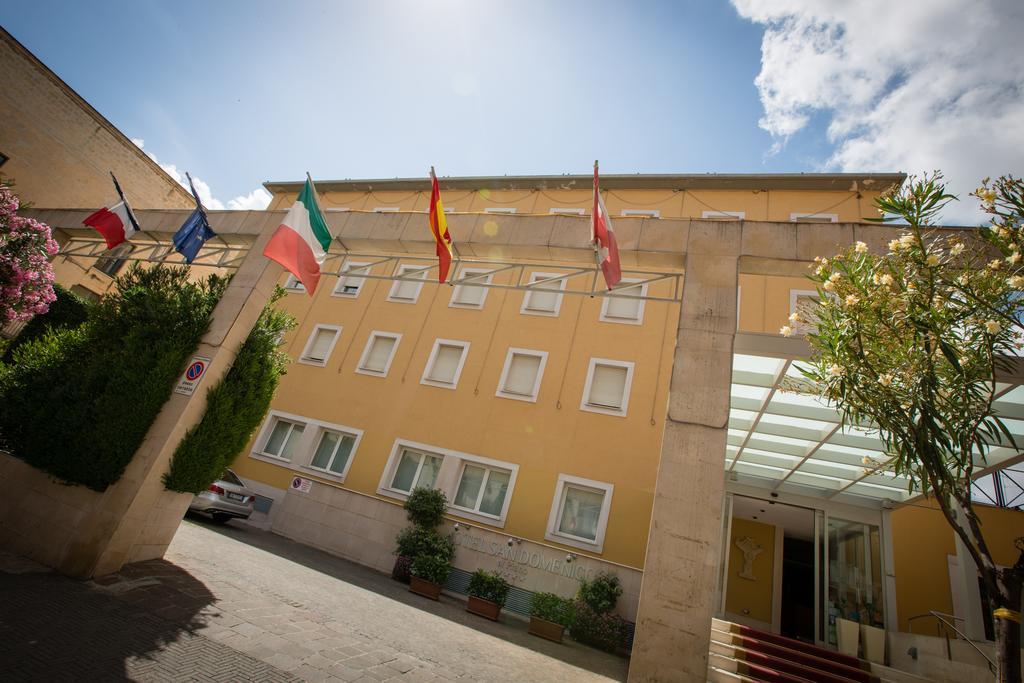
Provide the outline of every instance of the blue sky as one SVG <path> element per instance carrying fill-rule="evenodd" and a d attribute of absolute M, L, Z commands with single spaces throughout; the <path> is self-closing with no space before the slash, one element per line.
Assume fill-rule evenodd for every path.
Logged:
<path fill-rule="evenodd" d="M 266 180 L 300 179 L 307 170 L 318 179 L 424 176 L 432 163 L 442 175 L 586 173 L 596 157 L 605 173 L 864 171 L 919 171 L 944 167 L 945 158 L 864 150 L 879 133 L 847 124 L 878 113 L 893 90 L 892 67 L 913 75 L 913 65 L 887 65 L 884 60 L 852 60 L 857 72 L 844 74 L 829 50 L 886 55 L 884 41 L 854 43 L 861 23 L 875 21 L 869 7 L 848 14 L 837 0 L 801 3 L 793 0 L 656 2 L 443 0 L 352 2 L 131 1 L 71 2 L 7 0 L 0 8 L 0 23 L 127 135 L 145 141 L 145 151 L 204 180 L 221 201 L 248 194 Z M 881 84 L 852 110 L 845 105 L 863 91 L 834 92 L 840 79 Z M 841 27 L 824 38 L 807 33 L 820 26 Z M 986 169 L 983 175 L 1023 170 L 1019 167 Z M 905 34 L 891 39 L 907 52 Z M 819 38 L 807 55 L 807 36 Z"/>

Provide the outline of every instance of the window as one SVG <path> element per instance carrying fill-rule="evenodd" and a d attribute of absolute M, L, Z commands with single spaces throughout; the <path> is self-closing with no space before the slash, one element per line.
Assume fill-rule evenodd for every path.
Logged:
<path fill-rule="evenodd" d="M 369 264 L 365 263 L 356 263 L 352 262 L 345 265 L 336 285 L 333 291 L 333 295 L 352 298 L 356 298 L 361 290 L 365 282 L 365 278 L 358 276 L 369 274 L 370 270 Z"/>
<path fill-rule="evenodd" d="M 621 416 L 626 416 L 634 364 L 630 362 L 591 358 L 581 406 L 581 410 Z"/>
<path fill-rule="evenodd" d="M 816 290 L 790 290 L 790 313 L 799 315 L 799 321 L 789 319 L 786 324 L 790 326 L 794 334 L 803 335 L 812 329 L 817 319 L 817 308 L 821 301 Z"/>
<path fill-rule="evenodd" d="M 273 418 L 272 426 L 269 436 L 265 440 L 261 450 L 262 454 L 287 461 L 291 460 L 295 449 L 305 429 L 305 424 L 280 418 Z"/>
<path fill-rule="evenodd" d="M 457 284 L 454 289 L 449 305 L 451 307 L 479 309 L 483 307 L 489 288 L 464 284 Z M 490 270 L 465 268 L 460 273 L 461 279 L 484 284 L 491 284 L 493 275 Z"/>
<path fill-rule="evenodd" d="M 508 471 L 484 466 L 466 461 L 463 465 L 456 493 L 453 500 L 452 506 L 501 518 L 503 514 L 512 473 Z"/>
<path fill-rule="evenodd" d="M 328 429 L 323 429 L 319 441 L 309 465 L 310 468 L 319 470 L 342 477 L 346 474 L 357 439 L 356 435 L 348 434 Z"/>
<path fill-rule="evenodd" d="M 702 218 L 709 220 L 743 220 L 745 217 L 745 212 L 740 211 L 736 212 L 732 211 L 712 211 L 706 210 L 702 212 Z"/>
<path fill-rule="evenodd" d="M 76 284 L 71 287 L 71 292 L 82 298 L 94 303 L 100 301 L 102 295 L 86 287 Z"/>
<path fill-rule="evenodd" d="M 585 210 L 582 208 L 551 208 L 549 211 L 550 214 L 555 215 L 579 215 L 581 216 L 585 214 Z"/>
<path fill-rule="evenodd" d="M 532 402 L 536 402 L 541 381 L 546 363 L 547 352 L 516 348 L 509 348 L 496 394 L 496 396 Z"/>
<path fill-rule="evenodd" d="M 126 262 L 128 255 L 136 248 L 128 242 L 122 242 L 111 249 L 107 250 L 104 256 L 97 259 L 94 265 L 95 268 L 109 277 L 113 277 L 119 272 Z"/>
<path fill-rule="evenodd" d="M 375 207 L 373 211 L 376 213 L 396 213 L 400 211 L 400 207 Z"/>
<path fill-rule="evenodd" d="M 564 544 L 585 549 L 601 552 L 605 535 L 613 490 L 613 485 L 563 474 L 559 476 L 549 516 L 546 538 Z"/>
<path fill-rule="evenodd" d="M 830 223 L 838 222 L 838 215 L 831 213 L 790 213 L 790 221 L 794 222 L 811 223 Z"/>
<path fill-rule="evenodd" d="M 489 207 L 485 209 L 485 213 L 492 214 L 516 214 L 517 209 L 513 207 Z"/>
<path fill-rule="evenodd" d="M 306 291 L 304 286 L 295 275 L 290 274 L 286 280 L 284 285 L 284 289 L 295 292 L 304 292 Z"/>
<path fill-rule="evenodd" d="M 520 313 L 538 315 L 557 316 L 559 312 L 566 280 L 560 273 L 547 273 L 533 272 L 530 277 L 529 283 L 535 287 L 525 294 Z"/>
<path fill-rule="evenodd" d="M 432 488 L 436 481 L 443 461 L 443 457 L 426 453 L 408 448 L 402 448 L 400 457 L 389 486 L 393 490 L 409 493 L 416 488 Z"/>
<path fill-rule="evenodd" d="M 396 280 L 393 284 L 387 299 L 388 301 L 404 303 L 415 303 L 417 300 L 427 275 L 428 267 L 412 265 L 403 265 L 399 267 L 398 276 L 408 278 L 404 280 Z"/>
<path fill-rule="evenodd" d="M 637 296 L 642 297 L 647 295 L 647 284 L 628 285 L 628 284 L 639 280 L 624 279 L 620 281 L 628 286 L 617 287 L 611 292 L 612 296 L 604 296 L 600 317 L 600 321 L 631 324 L 642 324 L 645 300 L 641 299 L 620 298 L 613 295 Z"/>
<path fill-rule="evenodd" d="M 386 376 L 401 338 L 401 334 L 372 331 L 358 365 L 356 372 L 378 376 Z"/>
<path fill-rule="evenodd" d="M 421 383 L 436 386 L 452 389 L 456 388 L 470 344 L 466 342 L 443 339 L 436 339 L 432 351 L 425 368 Z"/>
<path fill-rule="evenodd" d="M 660 210 L 647 210 L 627 209 L 623 209 L 620 215 L 626 217 L 630 216 L 656 218 L 660 218 Z"/>
<path fill-rule="evenodd" d="M 330 325 L 317 325 L 310 336 L 299 360 L 300 362 L 324 367 L 338 339 L 342 328 Z"/>

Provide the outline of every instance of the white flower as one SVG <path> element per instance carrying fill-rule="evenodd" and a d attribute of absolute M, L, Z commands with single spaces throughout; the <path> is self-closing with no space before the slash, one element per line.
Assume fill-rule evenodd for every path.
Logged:
<path fill-rule="evenodd" d="M 1019 252 L 1015 252 L 1005 259 L 1008 263 L 1012 264 L 1016 264 L 1021 261 L 1022 256 Z"/>
<path fill-rule="evenodd" d="M 864 253 L 868 251 L 868 246 L 863 241 L 857 241 L 854 248 L 856 253 Z"/>
<path fill-rule="evenodd" d="M 883 374 L 879 377 L 879 383 L 887 387 L 891 385 L 893 380 L 893 376 L 887 373 Z"/>
<path fill-rule="evenodd" d="M 964 244 L 958 242 L 951 247 L 950 252 L 953 256 L 957 256 L 963 252 L 965 248 Z"/>
<path fill-rule="evenodd" d="M 822 289 L 826 291 L 832 291 L 834 288 L 834 283 L 830 280 L 826 281 L 822 284 Z"/>
<path fill-rule="evenodd" d="M 825 266 L 819 266 L 815 269 L 815 273 L 818 275 L 822 275 L 825 271 L 826 270 Z"/>
<path fill-rule="evenodd" d="M 866 465 L 870 465 L 874 463 L 873 459 L 869 456 L 863 456 L 862 459 L 862 464 Z"/>
<path fill-rule="evenodd" d="M 894 239 L 889 241 L 888 246 L 889 250 L 893 252 L 899 251 L 902 245 L 898 239 Z"/>
<path fill-rule="evenodd" d="M 940 259 L 938 254 L 928 254 L 926 261 L 927 265 L 932 266 L 938 265 Z"/>
<path fill-rule="evenodd" d="M 998 270 L 1002 267 L 1002 263 L 999 259 L 995 259 L 988 263 L 988 267 L 993 270 Z"/>
<path fill-rule="evenodd" d="M 787 325 L 780 327 L 779 333 L 785 337 L 789 337 L 792 335 L 793 331 L 791 327 Z"/>
<path fill-rule="evenodd" d="M 913 234 L 909 233 L 902 235 L 899 239 L 900 244 L 904 247 L 909 247 L 913 245 L 915 238 Z"/>
<path fill-rule="evenodd" d="M 828 279 L 832 282 L 838 282 L 842 277 L 840 273 L 833 273 Z"/>
<path fill-rule="evenodd" d="M 1001 329 L 1000 323 L 994 320 L 987 320 L 985 324 L 986 331 L 990 334 L 994 335 L 999 333 Z"/>
<path fill-rule="evenodd" d="M 1010 286 L 1016 289 L 1024 289 L 1024 276 L 1016 275 L 1009 278 L 1007 282 Z"/>
<path fill-rule="evenodd" d="M 840 376 L 844 373 L 842 367 L 837 364 L 832 364 L 828 371 L 831 376 Z"/>
<path fill-rule="evenodd" d="M 967 286 L 969 279 L 967 273 L 964 273 L 957 278 L 957 283 L 962 286 Z"/>
<path fill-rule="evenodd" d="M 801 319 L 798 313 L 794 311 L 795 312 L 791 313 L 788 319 L 792 322 L 796 323 L 801 322 Z"/>
<path fill-rule="evenodd" d="M 847 306 L 851 306 L 855 305 L 859 302 L 859 298 L 852 294 L 846 296 L 845 303 Z"/>
<path fill-rule="evenodd" d="M 892 286 L 894 283 L 894 278 L 889 274 L 883 274 L 880 278 L 880 284 L 887 286 Z"/>

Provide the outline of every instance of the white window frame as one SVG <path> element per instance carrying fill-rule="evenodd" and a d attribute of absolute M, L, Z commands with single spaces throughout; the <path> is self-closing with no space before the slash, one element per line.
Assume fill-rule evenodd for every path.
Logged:
<path fill-rule="evenodd" d="M 307 292 L 305 287 L 294 274 L 289 274 L 285 281 L 283 287 L 286 291 L 293 292 Z"/>
<path fill-rule="evenodd" d="M 251 451 L 250 456 L 254 458 L 277 464 L 294 465 L 296 459 L 301 454 L 304 442 L 308 440 L 308 433 L 310 429 L 309 419 L 302 416 L 271 410 L 267 415 Z M 292 460 L 264 451 L 275 427 L 279 421 L 285 421 L 293 424 L 301 424 L 304 430 L 295 447 Z"/>
<path fill-rule="evenodd" d="M 551 505 L 545 538 L 557 543 L 599 553 L 603 553 L 603 548 L 614 488 L 613 484 L 583 478 L 566 474 L 560 474 L 557 481 Z M 604 496 L 598 522 L 596 537 L 594 541 L 557 531 L 562 514 L 564 501 L 567 493 L 567 488 L 589 489 L 593 491 L 602 492 Z"/>
<path fill-rule="evenodd" d="M 367 262 L 347 262 L 338 277 L 337 282 L 332 292 L 332 296 L 344 298 L 354 299 L 358 297 L 366 283 L 365 277 L 358 275 L 348 275 L 353 269 L 366 268 L 365 276 L 372 273 L 371 263 Z M 342 284 L 347 277 L 359 278 L 363 279 L 355 293 L 349 293 L 342 291 Z"/>
<path fill-rule="evenodd" d="M 635 362 L 601 358 L 591 358 L 589 362 L 586 380 L 580 406 L 581 410 L 615 416 L 625 417 L 627 414 L 632 382 L 635 366 Z M 625 367 L 627 372 L 623 392 L 621 409 L 617 409 L 591 404 L 588 401 L 595 372 L 597 365 L 620 367 Z"/>
<path fill-rule="evenodd" d="M 396 438 L 378 484 L 377 493 L 383 496 L 403 500 L 408 498 L 409 492 L 390 488 L 404 448 L 441 458 L 442 462 L 435 483 L 435 488 L 444 491 L 449 501 L 454 501 L 465 463 L 508 471 L 510 475 L 508 486 L 500 517 L 455 506 L 450 502 L 448 506 L 448 514 L 500 528 L 504 528 L 518 475 L 519 465 L 401 438 Z"/>
<path fill-rule="evenodd" d="M 538 400 L 540 386 L 545 369 L 549 352 L 515 347 L 510 347 L 507 352 L 506 357 L 495 395 L 499 397 L 534 403 Z M 505 392 L 504 388 L 511 366 L 511 361 L 515 355 L 538 356 L 540 360 L 531 395 L 527 395 L 509 392 Z"/>
<path fill-rule="evenodd" d="M 726 211 L 704 210 L 702 213 L 702 219 L 719 220 L 745 220 L 745 212 L 741 211 Z"/>
<path fill-rule="evenodd" d="M 517 213 L 517 208 L 513 207 L 489 207 L 484 209 L 484 213 L 491 214 L 513 214 Z"/>
<path fill-rule="evenodd" d="M 326 477 L 339 482 L 344 482 L 355 458 L 363 435 L 363 430 L 353 428 L 338 424 L 317 421 L 313 423 L 316 427 L 315 434 L 309 445 L 308 454 L 302 468 L 316 473 L 320 476 Z M 326 468 L 319 468 L 312 465 L 313 458 L 325 432 L 329 431 L 355 438 L 347 463 L 341 472 L 337 473 Z M 332 462 L 337 455 L 337 447 L 328 464 Z"/>
<path fill-rule="evenodd" d="M 626 217 L 632 216 L 637 217 L 660 218 L 660 210 L 656 209 L 622 209 L 619 216 Z"/>
<path fill-rule="evenodd" d="M 568 277 L 563 277 L 565 273 L 538 272 L 536 271 L 530 274 L 527 284 L 534 284 L 535 281 L 559 277 L 563 278 L 558 281 L 558 287 L 557 294 L 555 289 L 547 290 L 556 294 L 555 306 L 553 311 L 548 311 L 532 309 L 527 306 L 531 299 L 532 291 L 525 291 L 520 310 L 520 314 L 553 317 L 558 317 L 564 296 L 564 292 Z"/>
<path fill-rule="evenodd" d="M 413 304 L 417 303 L 428 273 L 429 267 L 411 264 L 400 264 L 397 271 L 397 276 L 401 277 L 410 271 L 419 271 L 419 278 L 409 278 L 405 280 L 396 280 L 393 284 L 387 296 L 387 301 L 392 302 L 406 304 Z M 396 290 L 402 285 L 411 282 L 417 279 L 421 280 L 416 285 L 415 293 L 411 299 L 408 299 L 395 296 Z"/>
<path fill-rule="evenodd" d="M 343 482 L 357 454 L 363 434 L 363 430 L 348 426 L 324 421 L 272 409 L 267 415 L 254 443 L 249 457 L 300 472 L 307 471 L 315 473 L 319 476 L 339 482 Z M 311 466 L 312 459 L 325 431 L 331 431 L 354 437 L 353 447 L 343 472 L 339 474 Z M 273 429 L 280 420 L 303 425 L 304 430 L 293 451 L 293 457 L 289 460 L 263 451 L 273 432 Z"/>
<path fill-rule="evenodd" d="M 473 287 L 478 285 L 468 284 L 457 284 L 454 288 L 449 303 L 449 307 L 467 309 L 474 309 L 478 310 L 483 308 L 490 288 L 486 287 L 479 287 L 482 293 L 482 297 L 479 304 L 468 304 L 456 301 L 456 297 L 461 293 L 463 287 Z M 473 277 L 474 281 L 484 284 L 491 284 L 493 277 L 493 270 L 481 268 L 467 268 L 463 267 L 458 275 L 460 279 L 465 278 L 467 275 L 472 276 L 487 275 L 484 277 Z"/>
<path fill-rule="evenodd" d="M 790 214 L 790 222 L 802 222 L 798 219 L 805 218 L 815 218 L 819 219 L 824 218 L 829 220 L 824 221 L 820 220 L 812 221 L 805 221 L 813 223 L 824 222 L 838 223 L 838 214 L 832 213 L 819 213 L 821 212 L 809 213 L 794 212 Z"/>
<path fill-rule="evenodd" d="M 444 207 L 444 213 L 455 213 L 456 209 L 453 207 L 446 207 L 448 206 Z"/>
<path fill-rule="evenodd" d="M 603 322 L 622 324 L 642 325 L 646 301 L 644 299 L 632 300 L 638 302 L 637 318 L 632 319 L 609 316 L 607 312 L 612 297 L 604 295 L 599 320 Z M 619 281 L 624 286 L 613 289 L 612 293 L 619 289 L 630 289 L 629 285 L 634 285 L 643 281 L 635 278 L 624 278 Z M 647 297 L 648 286 L 647 282 L 640 285 L 640 296 Z"/>
<path fill-rule="evenodd" d="M 466 360 L 470 346 L 470 342 L 466 341 L 436 338 L 433 347 L 424 368 L 420 383 L 425 385 L 454 390 L 457 388 L 458 382 Z M 451 383 L 434 380 L 429 377 L 432 370 L 438 354 L 442 345 L 461 348 L 461 354 Z"/>
<path fill-rule="evenodd" d="M 554 215 L 574 215 L 581 216 L 585 215 L 585 208 L 561 207 L 553 207 L 549 209 L 549 214 Z"/>
<path fill-rule="evenodd" d="M 402 337 L 402 333 L 396 333 L 377 330 L 372 330 L 369 335 L 365 346 L 355 370 L 356 373 L 383 378 L 387 376 L 398 349 Z M 394 344 L 383 371 L 381 372 L 365 368 L 364 365 L 367 360 L 372 349 L 374 340 L 378 338 L 390 338 L 395 340 Z"/>
<path fill-rule="evenodd" d="M 820 300 L 819 294 L 816 290 L 790 289 L 790 302 L 789 309 L 790 315 L 796 312 L 798 300 L 800 296 L 809 296 Z M 807 333 L 808 329 L 806 322 L 800 323 L 794 323 L 787 319 L 785 324 L 791 327 L 794 336 L 803 336 Z"/>
<path fill-rule="evenodd" d="M 337 342 L 340 338 L 343 329 L 341 326 L 324 324 L 317 324 L 312 331 L 308 338 L 302 353 L 298 360 L 299 363 L 321 367 L 325 367 Z M 311 358 L 308 355 L 312 348 L 319 331 L 322 330 L 333 331 L 335 334 L 329 345 L 324 359 L 320 360 Z"/>
<path fill-rule="evenodd" d="M 400 207 L 381 206 L 373 208 L 373 213 L 396 213 L 400 211 Z"/>

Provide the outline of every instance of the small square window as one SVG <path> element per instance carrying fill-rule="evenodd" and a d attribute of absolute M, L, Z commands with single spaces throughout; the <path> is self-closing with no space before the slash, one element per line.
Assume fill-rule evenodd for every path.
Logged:
<path fill-rule="evenodd" d="M 301 281 L 294 275 L 290 274 L 286 280 L 284 285 L 284 289 L 293 292 L 305 292 L 306 290 Z"/>
<path fill-rule="evenodd" d="M 305 429 L 304 424 L 283 419 L 276 418 L 272 429 L 262 449 L 262 454 L 290 461 L 294 451 Z"/>
<path fill-rule="evenodd" d="M 833 223 L 838 222 L 838 215 L 831 213 L 790 213 L 790 221 L 804 223 Z"/>
<path fill-rule="evenodd" d="M 341 327 L 326 325 L 317 325 L 311 334 L 304 350 L 299 360 L 304 363 L 322 366 L 326 365 L 326 362 L 336 343 L 341 331 Z"/>
<path fill-rule="evenodd" d="M 373 211 L 376 213 L 396 213 L 400 211 L 400 207 L 385 207 L 375 207 Z"/>
<path fill-rule="evenodd" d="M 743 220 L 745 216 L 745 212 L 739 211 L 712 211 L 706 210 L 702 212 L 702 219 L 711 220 L 721 220 L 726 221 L 739 220 Z"/>
<path fill-rule="evenodd" d="M 559 312 L 566 280 L 560 273 L 547 273 L 533 272 L 528 283 L 534 287 L 525 293 L 520 313 L 534 315 L 557 316 Z"/>
<path fill-rule="evenodd" d="M 647 284 L 627 285 L 637 280 L 623 279 L 621 285 L 616 287 L 609 295 L 604 296 L 600 317 L 600 321 L 631 324 L 642 324 L 644 307 L 645 301 L 641 298 L 626 298 L 630 297 L 644 297 L 647 293 Z"/>
<path fill-rule="evenodd" d="M 591 359 L 588 372 L 581 409 L 589 411 L 621 416 L 625 416 L 627 410 L 634 364 L 630 362 L 601 359 Z"/>
<path fill-rule="evenodd" d="M 386 376 L 394 357 L 401 335 L 374 331 L 370 336 L 358 365 L 356 372 L 378 376 Z"/>
<path fill-rule="evenodd" d="M 310 462 L 310 467 L 335 475 L 342 476 L 346 473 L 356 441 L 356 435 L 347 434 L 328 429 L 324 429 L 321 434 L 319 442 Z"/>
<path fill-rule="evenodd" d="M 585 215 L 585 210 L 582 208 L 552 208 L 548 210 L 551 215 L 576 215 L 581 216 Z"/>
<path fill-rule="evenodd" d="M 332 293 L 336 296 L 352 298 L 356 298 L 365 283 L 365 278 L 358 276 L 369 274 L 370 270 L 369 264 L 363 263 L 346 263 L 344 268 Z"/>
<path fill-rule="evenodd" d="M 485 213 L 492 214 L 515 214 L 517 211 L 517 209 L 513 207 L 489 207 L 485 209 Z"/>
<path fill-rule="evenodd" d="M 460 274 L 460 279 L 468 281 L 463 284 L 455 285 L 449 305 L 450 307 L 479 309 L 483 307 L 488 291 L 488 287 L 475 286 L 471 283 L 491 284 L 492 280 L 492 272 L 484 269 L 476 269 L 464 268 Z"/>
<path fill-rule="evenodd" d="M 390 487 L 391 489 L 408 493 L 417 488 L 433 488 L 443 461 L 442 457 L 425 453 L 407 448 L 404 448 L 391 480 Z"/>
<path fill-rule="evenodd" d="M 475 463 L 465 462 L 463 467 L 452 506 L 469 511 L 500 518 L 503 512 L 511 478 L 511 472 L 504 470 L 482 466 Z"/>
<path fill-rule="evenodd" d="M 394 281 L 387 299 L 389 301 L 403 303 L 416 303 L 426 277 L 428 268 L 414 265 L 401 265 L 397 275 L 408 279 Z"/>
<path fill-rule="evenodd" d="M 623 209 L 620 215 L 624 217 L 631 217 L 629 216 L 637 217 L 660 218 L 660 210 L 649 210 L 627 209 Z"/>
<path fill-rule="evenodd" d="M 532 402 L 536 402 L 546 362 L 547 356 L 546 352 L 515 348 L 510 348 L 508 352 L 496 395 L 502 397 Z"/>
<path fill-rule="evenodd" d="M 456 388 L 469 347 L 469 342 L 439 339 L 435 343 L 421 379 L 421 383 L 452 389 Z"/>

